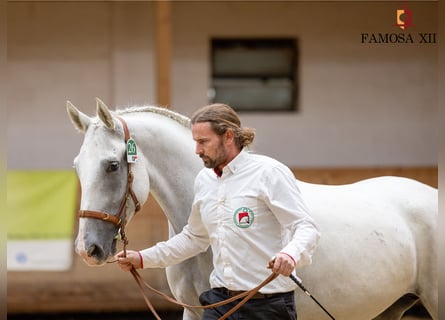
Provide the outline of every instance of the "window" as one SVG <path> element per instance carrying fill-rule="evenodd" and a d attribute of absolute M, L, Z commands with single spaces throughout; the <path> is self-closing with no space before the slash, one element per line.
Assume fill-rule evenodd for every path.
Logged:
<path fill-rule="evenodd" d="M 212 87 L 209 95 L 211 102 L 219 102 L 228 104 L 238 111 L 292 111 L 296 110 L 297 91 L 296 84 L 297 54 L 297 40 L 289 38 L 267 38 L 251 39 L 229 38 L 216 38 L 211 40 L 211 55 Z"/>

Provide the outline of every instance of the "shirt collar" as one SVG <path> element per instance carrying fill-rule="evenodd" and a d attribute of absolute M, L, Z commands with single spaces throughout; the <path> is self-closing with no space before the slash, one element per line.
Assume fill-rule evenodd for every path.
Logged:
<path fill-rule="evenodd" d="M 222 169 L 224 170 L 220 173 L 215 167 L 214 171 L 217 176 L 220 177 L 225 173 L 231 172 L 233 174 L 241 167 L 246 160 L 248 156 L 248 152 L 243 148 L 237 156 Z"/>

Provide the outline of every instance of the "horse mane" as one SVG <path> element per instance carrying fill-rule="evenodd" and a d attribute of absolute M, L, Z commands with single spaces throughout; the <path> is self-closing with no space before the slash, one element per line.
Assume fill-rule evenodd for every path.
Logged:
<path fill-rule="evenodd" d="M 114 111 L 117 114 L 125 114 L 139 112 L 149 112 L 165 116 L 171 119 L 188 128 L 190 128 L 191 124 L 190 119 L 187 117 L 169 109 L 163 107 L 151 106 L 132 106 L 125 109 L 118 109 Z"/>

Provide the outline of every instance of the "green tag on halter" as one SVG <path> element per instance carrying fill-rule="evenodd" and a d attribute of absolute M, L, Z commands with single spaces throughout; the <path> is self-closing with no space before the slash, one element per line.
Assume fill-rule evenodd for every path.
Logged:
<path fill-rule="evenodd" d="M 137 149 L 135 141 L 131 138 L 127 141 L 127 162 L 130 163 L 135 163 L 137 159 Z"/>

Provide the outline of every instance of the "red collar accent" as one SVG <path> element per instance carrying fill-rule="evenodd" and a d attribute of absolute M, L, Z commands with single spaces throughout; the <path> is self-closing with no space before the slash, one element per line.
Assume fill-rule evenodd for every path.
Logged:
<path fill-rule="evenodd" d="M 221 171 L 217 168 L 216 167 L 213 169 L 218 178 L 220 178 L 222 175 L 222 171 Z"/>

